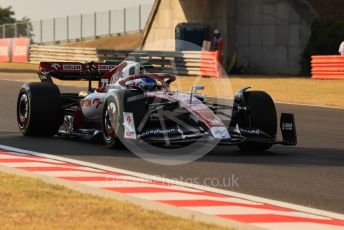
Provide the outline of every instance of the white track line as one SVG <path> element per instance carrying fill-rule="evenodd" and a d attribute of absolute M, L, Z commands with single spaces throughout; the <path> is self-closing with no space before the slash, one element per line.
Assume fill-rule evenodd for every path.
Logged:
<path fill-rule="evenodd" d="M 312 105 L 313 104 L 296 103 L 290 103 L 286 102 L 276 101 L 277 104 L 292 105 L 302 106 L 309 107 L 322 108 L 333 109 L 344 110 L 344 108 L 340 107 L 330 106 Z"/>
<path fill-rule="evenodd" d="M 330 220 L 330 218 L 324 217 L 320 217 L 317 215 L 310 214 L 306 213 L 294 212 L 281 211 L 269 210 L 258 208 L 234 206 L 222 206 L 221 208 L 217 207 L 184 207 L 191 210 L 197 211 L 211 215 L 237 215 L 244 214 L 242 215 L 253 214 L 272 214 L 288 216 L 302 217 L 309 218 L 319 219 Z"/>
<path fill-rule="evenodd" d="M 255 223 L 254 226 L 269 230 L 289 230 L 296 229 L 315 230 L 325 230 L 323 229 L 332 230 L 343 230 L 343 228 L 339 226 L 339 227 L 334 226 L 330 225 L 323 224 L 322 226 L 317 225 L 319 224 L 309 223 Z"/>

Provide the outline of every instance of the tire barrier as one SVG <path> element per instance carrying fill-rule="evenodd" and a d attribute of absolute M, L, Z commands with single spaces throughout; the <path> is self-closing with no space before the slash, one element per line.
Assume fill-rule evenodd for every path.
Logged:
<path fill-rule="evenodd" d="M 324 56 L 312 56 L 312 63 L 311 61 L 312 69 L 312 78 L 315 79 L 344 79 L 344 56 L 336 55 L 328 55 Z"/>
<path fill-rule="evenodd" d="M 201 53 L 200 68 L 201 74 L 199 75 L 206 76 L 216 77 L 220 77 L 222 76 L 221 72 L 221 65 L 219 61 L 217 60 L 220 60 L 219 53 L 218 51 L 212 52 L 202 51 Z"/>
<path fill-rule="evenodd" d="M 101 49 L 91 48 L 78 48 L 62 46 L 45 46 L 33 45 L 30 50 L 30 63 L 38 63 L 42 61 L 71 61 L 84 62 L 88 61 L 105 62 L 112 62 L 116 65 L 125 59 L 139 60 L 142 62 L 148 62 L 154 66 L 157 70 L 178 75 L 183 75 L 215 77 L 221 77 L 221 67 L 218 63 L 218 52 L 198 51 L 142 51 Z"/>

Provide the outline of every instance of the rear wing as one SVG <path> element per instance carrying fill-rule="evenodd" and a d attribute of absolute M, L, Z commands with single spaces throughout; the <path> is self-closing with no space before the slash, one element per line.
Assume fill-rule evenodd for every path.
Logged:
<path fill-rule="evenodd" d="M 44 82 L 48 82 L 53 83 L 51 78 L 55 78 L 61 80 L 79 80 L 96 81 L 100 81 L 103 75 L 111 70 L 117 66 L 110 63 L 97 63 L 91 62 L 87 63 L 75 62 L 40 62 L 39 66 L 39 70 L 38 74 L 41 81 Z"/>

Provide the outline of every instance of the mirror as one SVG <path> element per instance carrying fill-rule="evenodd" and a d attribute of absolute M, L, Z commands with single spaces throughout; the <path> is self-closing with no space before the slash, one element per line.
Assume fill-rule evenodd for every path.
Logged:
<path fill-rule="evenodd" d="M 192 93 L 197 93 L 198 90 L 204 90 L 205 89 L 204 85 L 196 85 L 192 86 Z"/>

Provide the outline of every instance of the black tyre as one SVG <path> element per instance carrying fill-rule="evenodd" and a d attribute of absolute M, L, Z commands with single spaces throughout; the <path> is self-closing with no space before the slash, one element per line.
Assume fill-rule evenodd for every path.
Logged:
<path fill-rule="evenodd" d="M 277 129 L 277 115 L 275 105 L 271 97 L 266 93 L 262 91 L 249 91 L 245 93 L 245 100 L 247 104 L 249 111 L 243 119 L 241 119 L 241 125 L 239 122 L 239 127 L 244 128 L 252 128 L 261 129 L 272 137 L 276 137 Z M 241 144 L 239 146 L 240 149 L 246 151 L 263 151 L 268 149 L 273 145 L 269 143 L 265 143 L 249 141 Z"/>
<path fill-rule="evenodd" d="M 121 115 L 123 114 L 121 105 L 117 95 L 115 96 L 111 96 L 107 99 L 103 109 L 102 124 L 101 122 L 102 128 L 102 134 L 104 142 L 107 148 L 122 148 L 123 146 L 120 139 L 123 135 L 123 128 L 121 124 Z"/>
<path fill-rule="evenodd" d="M 56 85 L 47 83 L 25 83 L 20 90 L 18 97 L 17 104 L 17 120 L 19 128 L 23 135 L 30 136 L 42 136 L 47 137 L 54 136 L 58 131 L 63 120 L 63 117 L 61 105 L 61 97 L 59 89 Z"/>

